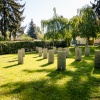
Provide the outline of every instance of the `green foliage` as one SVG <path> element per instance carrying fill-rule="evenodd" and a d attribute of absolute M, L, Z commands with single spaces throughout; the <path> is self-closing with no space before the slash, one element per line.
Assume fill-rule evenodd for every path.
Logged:
<path fill-rule="evenodd" d="M 27 33 L 27 35 L 31 37 L 32 38 L 37 39 L 37 35 L 36 26 L 33 22 L 33 20 L 31 20 L 30 24 L 29 22 L 29 27 Z"/>
<path fill-rule="evenodd" d="M 22 36 L 21 34 L 19 38 L 21 38 L 21 41 L 34 41 L 32 40 L 34 39 L 29 36 L 25 34 L 22 34 Z"/>
<path fill-rule="evenodd" d="M 42 40 L 44 40 L 44 34 L 40 33 L 37 33 L 37 39 Z"/>
<path fill-rule="evenodd" d="M 73 41 L 74 40 L 76 40 L 76 37 L 79 36 L 79 29 L 80 21 L 80 17 L 78 16 L 72 16 L 74 17 L 70 19 L 69 24 L 70 29 L 69 29 L 71 34 L 72 34 Z"/>
<path fill-rule="evenodd" d="M 36 46 L 41 47 L 45 48 L 43 47 L 52 48 L 53 42 L 48 41 L 44 42 L 46 41 L 20 41 L 22 42 L 14 41 L 7 41 L 3 42 L 0 42 L 0 54 L 6 54 L 17 53 L 18 49 L 23 48 L 25 48 L 26 51 L 36 50 L 35 49 Z M 67 42 L 65 41 L 55 41 L 54 43 L 56 44 L 53 46 L 60 47 L 64 47 L 68 46 Z"/>
<path fill-rule="evenodd" d="M 80 36 L 85 37 L 89 40 L 90 36 L 91 37 L 95 38 L 96 36 L 96 18 L 95 14 L 93 10 L 90 6 L 87 5 L 85 6 L 81 9 L 80 8 L 79 16 L 81 17 L 80 28 L 79 26 L 80 30 L 80 34 L 81 32 Z"/>
<path fill-rule="evenodd" d="M 0 37 L 0 41 L 3 41 L 3 39 L 1 35 Z"/>
<path fill-rule="evenodd" d="M 24 11 L 24 8 L 25 4 L 21 5 L 19 1 L 21 0 L 2 0 L 2 2 L 0 4 L 0 30 L 3 36 L 4 36 L 4 40 L 6 40 L 7 37 L 6 32 L 9 31 L 9 38 L 11 38 L 11 34 L 14 38 L 15 40 L 16 37 L 16 32 L 20 29 L 21 23 L 22 20 L 23 22 L 24 18 L 22 15 Z"/>
<path fill-rule="evenodd" d="M 52 39 L 52 41 L 62 39 L 64 40 L 65 35 L 67 34 L 67 30 L 69 29 L 68 20 L 67 18 L 63 18 L 62 16 L 58 16 L 56 13 L 56 9 L 54 7 L 53 11 L 54 9 L 54 14 L 53 18 L 47 20 L 43 20 L 42 19 L 41 24 L 43 31 L 45 34 L 44 38 L 48 39 Z M 53 45 L 54 47 L 54 42 Z"/>
<path fill-rule="evenodd" d="M 18 49 L 25 48 L 26 51 L 29 51 L 34 48 L 34 44 L 31 42 L 26 41 L 28 42 L 21 42 L 9 41 L 10 42 L 6 41 L 8 42 L 0 42 L 0 54 L 6 54 L 17 53 Z"/>

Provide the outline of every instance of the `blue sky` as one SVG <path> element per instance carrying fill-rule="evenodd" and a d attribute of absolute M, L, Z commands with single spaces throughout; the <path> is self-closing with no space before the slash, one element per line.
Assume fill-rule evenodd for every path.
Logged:
<path fill-rule="evenodd" d="M 41 20 L 45 19 L 46 20 L 53 17 L 53 12 L 54 14 L 53 10 L 54 6 L 56 8 L 56 12 L 58 15 L 62 15 L 64 17 L 69 19 L 76 15 L 77 13 L 77 9 L 82 8 L 82 6 L 87 5 L 85 4 L 89 4 L 90 6 L 90 1 L 94 2 L 93 1 L 95 0 L 22 0 L 22 2 L 26 2 L 24 14 L 25 17 L 26 15 L 26 17 L 22 23 L 22 26 L 27 25 L 28 25 L 32 18 L 33 20 L 33 21 L 37 26 L 41 27 Z"/>

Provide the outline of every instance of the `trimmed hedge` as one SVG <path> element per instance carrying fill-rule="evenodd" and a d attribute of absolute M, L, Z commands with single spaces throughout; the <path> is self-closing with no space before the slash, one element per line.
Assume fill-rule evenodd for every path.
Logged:
<path fill-rule="evenodd" d="M 4 42 L 0 42 L 0 54 L 6 54 L 17 53 L 18 49 L 25 48 L 26 53 L 28 51 L 35 50 L 35 47 L 38 46 L 44 48 L 42 47 L 52 48 L 53 44 L 52 42 L 39 41 L 29 42 L 25 41 L 27 42 L 23 42 L 19 41 L 20 42 L 16 41 L 2 41 Z M 59 47 L 67 47 L 67 45 L 66 41 L 55 41 L 54 46 Z"/>

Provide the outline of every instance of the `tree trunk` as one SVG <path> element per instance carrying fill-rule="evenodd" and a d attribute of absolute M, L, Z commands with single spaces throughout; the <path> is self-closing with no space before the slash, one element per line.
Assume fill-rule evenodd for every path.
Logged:
<path fill-rule="evenodd" d="M 86 44 L 88 47 L 89 43 L 89 37 L 87 37 L 86 40 Z"/>

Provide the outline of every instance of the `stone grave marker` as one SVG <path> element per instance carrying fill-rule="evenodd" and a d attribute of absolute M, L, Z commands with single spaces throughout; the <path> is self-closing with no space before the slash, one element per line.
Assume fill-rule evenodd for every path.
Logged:
<path fill-rule="evenodd" d="M 76 48 L 75 53 L 75 60 L 77 61 L 81 61 L 81 48 Z"/>
<path fill-rule="evenodd" d="M 69 58 L 69 48 L 65 48 L 66 56 L 66 58 Z"/>
<path fill-rule="evenodd" d="M 21 48 L 23 56 L 24 58 L 25 56 L 25 49 L 23 48 Z"/>
<path fill-rule="evenodd" d="M 95 58 L 94 63 L 94 67 L 100 69 L 100 51 L 95 51 Z"/>
<path fill-rule="evenodd" d="M 19 50 L 18 51 L 18 64 L 23 64 L 23 53 L 21 49 Z"/>
<path fill-rule="evenodd" d="M 48 53 L 48 63 L 54 63 L 54 50 L 49 50 Z"/>
<path fill-rule="evenodd" d="M 43 51 L 43 59 L 47 59 L 47 48 L 44 48 Z"/>
<path fill-rule="evenodd" d="M 90 54 L 90 49 L 87 45 L 85 48 L 85 56 L 89 56 Z"/>
<path fill-rule="evenodd" d="M 57 64 L 57 70 L 65 70 L 66 68 L 66 52 L 64 51 L 58 51 Z"/>
<path fill-rule="evenodd" d="M 39 51 L 39 55 L 41 58 L 42 54 L 42 48 L 40 47 L 38 49 Z"/>
<path fill-rule="evenodd" d="M 56 47 L 53 47 L 54 53 L 55 55 L 57 52 L 57 51 Z"/>

